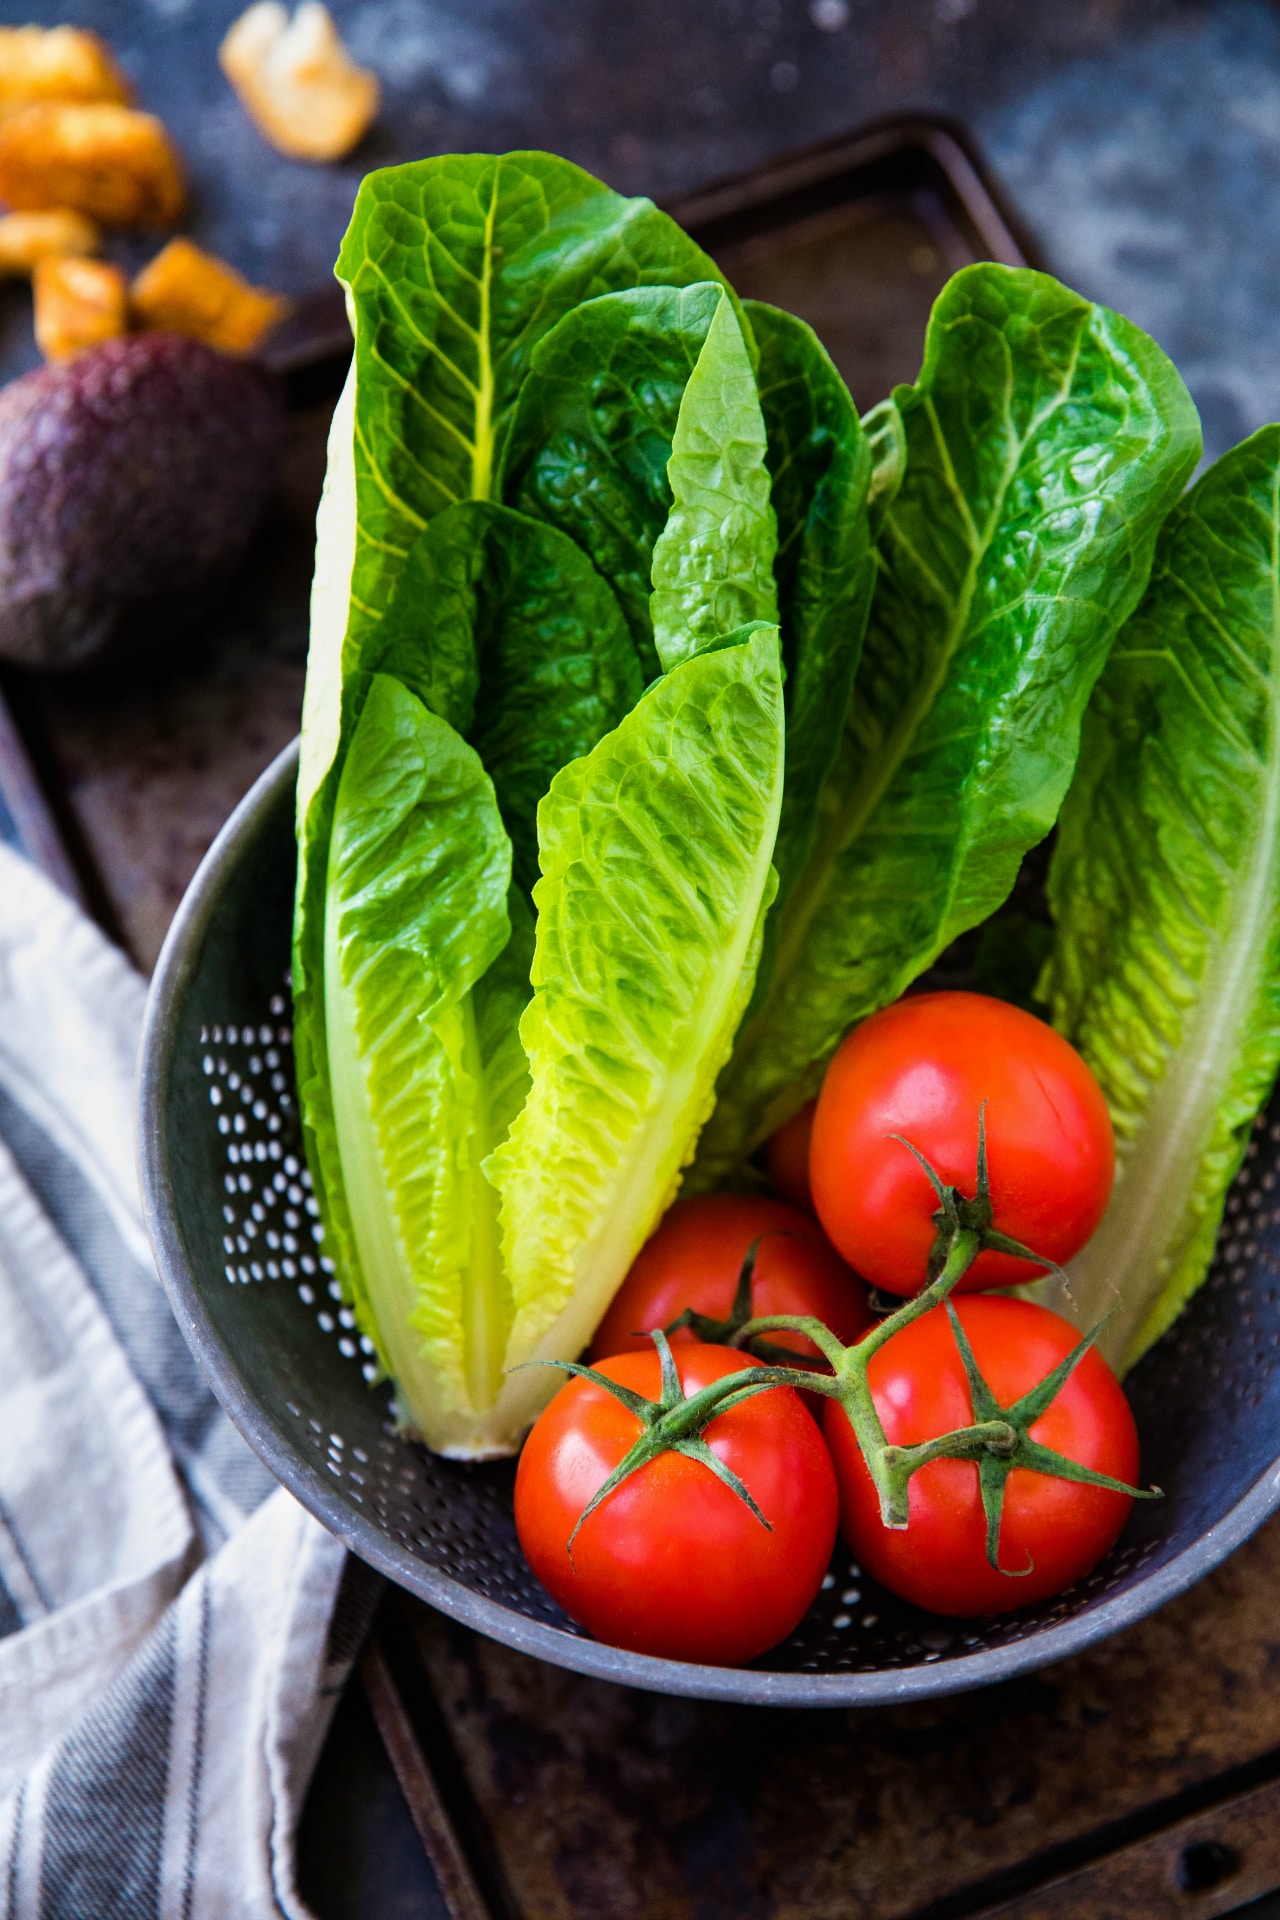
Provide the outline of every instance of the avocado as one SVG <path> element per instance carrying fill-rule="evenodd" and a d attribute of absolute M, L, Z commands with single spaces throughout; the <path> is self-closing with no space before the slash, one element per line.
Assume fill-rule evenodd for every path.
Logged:
<path fill-rule="evenodd" d="M 98 664 L 173 638 L 232 575 L 261 515 L 282 448 L 283 418 L 279 389 L 265 372 L 185 337 L 154 332 L 105 341 L 69 361 L 30 372 L 0 390 L 0 659 L 35 668 L 62 669 Z"/>

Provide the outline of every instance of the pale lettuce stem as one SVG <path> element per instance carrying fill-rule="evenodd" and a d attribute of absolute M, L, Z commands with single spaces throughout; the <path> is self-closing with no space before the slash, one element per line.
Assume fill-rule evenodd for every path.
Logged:
<path fill-rule="evenodd" d="M 504 1361 L 514 1313 L 513 1299 L 502 1256 L 498 1193 L 482 1171 L 482 1163 L 501 1137 L 491 1110 L 489 1082 L 480 1056 L 473 995 L 468 993 L 463 1004 L 464 1057 L 468 1074 L 478 1093 L 469 1147 L 468 1184 L 472 1227 L 471 1254 L 462 1300 L 468 1394 L 474 1411 L 481 1414 L 496 1403 L 504 1381 Z"/>
<path fill-rule="evenodd" d="M 412 1375 L 418 1360 L 419 1337 L 410 1331 L 410 1318 L 418 1295 L 409 1249 L 404 1245 L 380 1150 L 365 1064 L 359 1050 L 356 1001 L 344 980 L 338 930 L 341 907 L 332 887 L 332 874 L 325 909 L 324 956 L 324 1008 L 333 1115 L 347 1201 L 360 1262 L 368 1282 L 380 1339 L 397 1376 Z"/>

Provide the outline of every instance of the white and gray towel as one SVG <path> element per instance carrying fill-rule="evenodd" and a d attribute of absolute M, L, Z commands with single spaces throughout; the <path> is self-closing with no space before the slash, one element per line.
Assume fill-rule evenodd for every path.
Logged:
<path fill-rule="evenodd" d="M 292 1862 L 295 1821 L 332 1709 L 366 1626 L 377 1583 L 267 1474 L 217 1407 L 178 1331 L 151 1260 L 140 1214 L 134 1158 L 134 1069 L 145 989 L 141 978 L 64 896 L 8 847 L 0 844 L 0 1917 L 4 1920 L 304 1920 Z"/>

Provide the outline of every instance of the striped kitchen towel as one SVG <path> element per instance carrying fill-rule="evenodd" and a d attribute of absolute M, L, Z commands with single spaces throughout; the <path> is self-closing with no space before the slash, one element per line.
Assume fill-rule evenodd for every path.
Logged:
<path fill-rule="evenodd" d="M 0 1915 L 5 1920 L 220 1920 L 304 1915 L 292 1868 L 295 1820 L 329 1717 L 370 1615 L 378 1584 L 268 1476 L 217 1407 L 182 1339 L 152 1265 L 141 1220 L 134 1162 L 134 1068 L 145 988 L 133 969 L 62 894 L 7 846 L 0 845 Z"/>

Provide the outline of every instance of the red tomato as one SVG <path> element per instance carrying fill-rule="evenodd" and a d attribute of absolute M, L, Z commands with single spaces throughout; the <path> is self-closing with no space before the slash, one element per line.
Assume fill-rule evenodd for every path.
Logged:
<path fill-rule="evenodd" d="M 672 1452 L 650 1461 L 615 1489 L 581 1526 L 569 1557 L 568 1541 L 581 1512 L 641 1432 L 639 1421 L 605 1389 L 581 1378 L 571 1378 L 538 1418 L 520 1456 L 514 1498 L 519 1541 L 536 1576 L 567 1613 L 606 1643 L 670 1659 L 738 1666 L 768 1650 L 794 1629 L 820 1588 L 834 1546 L 838 1507 L 834 1472 L 821 1432 L 790 1387 L 773 1388 L 715 1417 L 704 1431 L 708 1446 L 748 1487 L 772 1531 L 704 1464 Z M 689 1393 L 755 1362 L 731 1349 L 696 1343 L 673 1349 L 681 1381 Z M 607 1359 L 600 1372 L 655 1399 L 661 1388 L 659 1358 L 653 1349 Z"/>
<path fill-rule="evenodd" d="M 845 1039 L 828 1068 L 815 1116 L 810 1161 L 814 1205 L 836 1249 L 872 1284 L 901 1295 L 918 1292 L 926 1276 L 937 1198 L 923 1169 L 895 1134 L 909 1140 L 947 1183 L 971 1198 L 976 1190 L 979 1111 L 984 1103 L 993 1227 L 1051 1260 L 1064 1264 L 1087 1243 L 1101 1220 L 1114 1182 L 1114 1142 L 1109 1114 L 1097 1082 L 1080 1055 L 1048 1025 L 1012 1005 L 979 994 L 947 992 L 904 998 L 866 1021 Z M 1043 1268 L 1004 1254 L 983 1251 L 960 1283 L 964 1291 L 1009 1286 L 1043 1273 Z"/>
<path fill-rule="evenodd" d="M 1027 1605 L 1053 1595 L 1087 1574 L 1118 1537 L 1133 1503 L 1128 1495 L 1015 1468 L 1007 1480 L 1000 1536 L 998 1573 L 986 1560 L 986 1527 L 975 1461 L 937 1460 L 922 1468 L 910 1481 L 908 1527 L 898 1532 L 882 1526 L 877 1495 L 846 1416 L 830 1401 L 824 1427 L 840 1483 L 842 1534 L 859 1564 L 890 1591 L 932 1612 L 965 1617 Z M 871 1360 L 867 1377 L 889 1443 L 911 1445 L 973 1422 L 969 1386 L 946 1310 L 940 1306 L 898 1333 Z M 1096 1351 L 1088 1352 L 1030 1432 L 1037 1443 L 1134 1486 L 1139 1468 L 1137 1435 L 1130 1407 L 1114 1374 Z M 977 1296 L 955 1303 L 981 1372 L 999 1403 L 1006 1407 L 1045 1378 L 1077 1343 L 1078 1333 L 1067 1321 L 1040 1306 L 999 1296 Z"/>
<path fill-rule="evenodd" d="M 837 1255 L 813 1219 L 777 1201 L 760 1196 L 715 1194 L 677 1201 L 641 1251 L 598 1328 L 591 1349 L 592 1359 L 626 1351 L 652 1350 L 649 1331 L 667 1327 L 687 1307 L 717 1320 L 727 1320 L 733 1306 L 741 1267 L 752 1242 L 761 1236 L 753 1278 L 752 1301 L 754 1315 L 787 1314 L 820 1317 L 844 1344 L 850 1344 L 871 1322 L 864 1286 Z M 811 1357 L 818 1351 L 803 1335 L 781 1332 L 767 1336 L 771 1343 Z M 671 1338 L 687 1342 L 697 1336 L 684 1328 Z"/>
<path fill-rule="evenodd" d="M 812 1207 L 809 1167 L 810 1142 L 817 1102 L 816 1098 L 807 1101 L 768 1141 L 765 1151 L 765 1163 L 770 1179 L 785 1199 L 797 1207 L 808 1210 Z"/>

